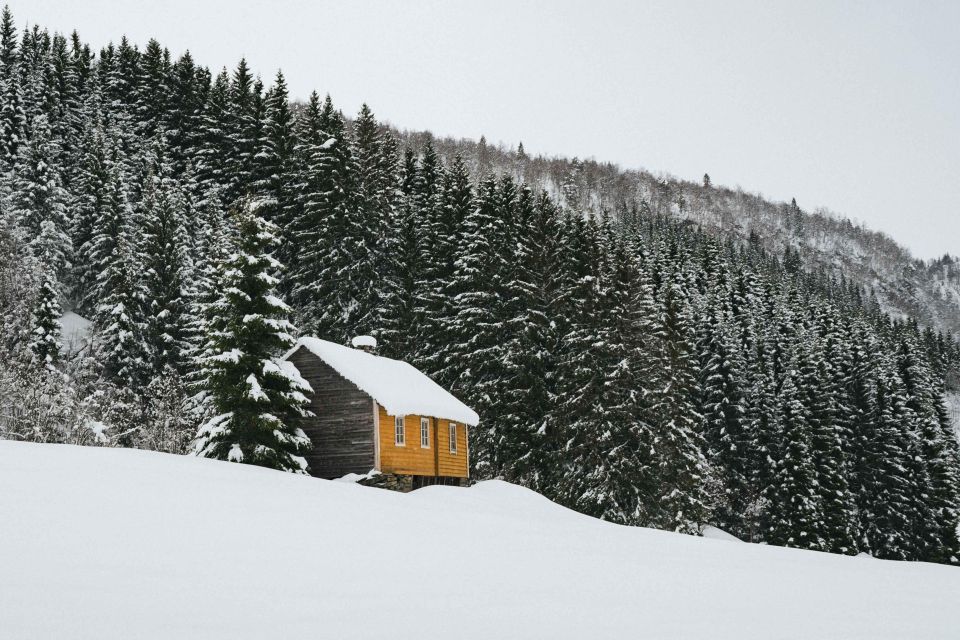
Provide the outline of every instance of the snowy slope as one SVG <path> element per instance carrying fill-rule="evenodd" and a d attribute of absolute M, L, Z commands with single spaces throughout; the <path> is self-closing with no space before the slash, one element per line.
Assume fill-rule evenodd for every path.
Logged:
<path fill-rule="evenodd" d="M 765 638 L 960 638 L 960 569 L 835 556 L 609 525 L 557 507 L 534 493 L 497 481 L 470 488 L 431 487 L 406 495 L 226 463 L 138 451 L 0 442 L 0 636 L 5 640 L 47 638 L 506 638 Z"/>

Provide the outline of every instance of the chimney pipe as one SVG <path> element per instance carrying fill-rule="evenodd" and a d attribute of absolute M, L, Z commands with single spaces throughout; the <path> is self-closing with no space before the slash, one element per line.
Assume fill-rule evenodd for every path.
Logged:
<path fill-rule="evenodd" d="M 377 341 L 374 337 L 367 335 L 361 335 L 352 338 L 351 343 L 352 347 L 362 350 L 368 353 L 375 354 L 377 346 Z"/>

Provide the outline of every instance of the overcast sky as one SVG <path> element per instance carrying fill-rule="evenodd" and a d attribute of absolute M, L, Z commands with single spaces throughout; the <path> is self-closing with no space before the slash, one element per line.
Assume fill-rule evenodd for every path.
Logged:
<path fill-rule="evenodd" d="M 960 1 L 916 2 L 557 2 L 271 1 L 247 0 L 132 2 L 93 0 L 8 0 L 20 27 L 34 22 L 65 33 L 75 28 L 96 48 L 125 34 L 140 45 L 155 36 L 177 56 L 188 48 L 200 64 L 233 67 L 242 55 L 267 82 L 282 67 L 294 97 L 305 97 L 315 87 L 352 115 L 365 100 L 379 117 L 401 127 L 514 144 L 522 140 L 528 152 L 588 157 L 698 180 L 707 171 L 715 182 L 785 201 L 794 196 L 807 211 L 823 206 L 887 232 L 921 257 L 960 252 Z"/>

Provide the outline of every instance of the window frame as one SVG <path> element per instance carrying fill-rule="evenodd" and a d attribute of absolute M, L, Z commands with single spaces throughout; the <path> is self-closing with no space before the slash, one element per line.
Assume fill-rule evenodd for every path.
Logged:
<path fill-rule="evenodd" d="M 405 416 L 395 416 L 394 421 L 394 426 L 395 446 L 400 447 L 405 447 Z"/>
<path fill-rule="evenodd" d="M 457 432 L 458 430 L 456 422 L 449 422 L 448 425 L 449 450 L 450 454 L 455 455 L 458 453 L 457 438 Z"/>
<path fill-rule="evenodd" d="M 421 416 L 420 421 L 420 447 L 424 449 L 430 449 L 430 418 Z"/>

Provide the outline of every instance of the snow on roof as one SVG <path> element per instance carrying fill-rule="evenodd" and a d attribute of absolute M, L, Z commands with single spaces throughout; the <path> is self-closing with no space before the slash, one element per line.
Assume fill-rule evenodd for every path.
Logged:
<path fill-rule="evenodd" d="M 316 338 L 306 337 L 298 340 L 296 344 L 283 358 L 288 358 L 301 347 L 305 348 L 378 402 L 391 415 L 418 415 L 443 418 L 474 426 L 479 423 L 479 417 L 475 412 L 410 364 Z"/>

